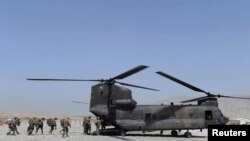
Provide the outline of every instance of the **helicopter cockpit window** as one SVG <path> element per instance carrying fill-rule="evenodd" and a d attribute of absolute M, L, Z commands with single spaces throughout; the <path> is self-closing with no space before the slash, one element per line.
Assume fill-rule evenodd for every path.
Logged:
<path fill-rule="evenodd" d="M 218 111 L 219 115 L 223 117 L 223 115 L 221 111 L 219 109 Z"/>
<path fill-rule="evenodd" d="M 212 120 L 213 118 L 212 111 L 205 111 L 205 119 L 208 120 Z"/>

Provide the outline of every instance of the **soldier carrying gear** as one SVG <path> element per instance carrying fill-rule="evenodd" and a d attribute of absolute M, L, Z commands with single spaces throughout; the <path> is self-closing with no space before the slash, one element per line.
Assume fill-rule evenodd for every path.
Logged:
<path fill-rule="evenodd" d="M 17 129 L 17 126 L 20 126 L 20 119 L 16 117 L 14 117 L 14 122 L 13 120 L 14 124 L 14 133 L 15 131 L 18 135 L 19 133 Z"/>
<path fill-rule="evenodd" d="M 101 129 L 104 130 L 105 130 L 106 122 L 106 121 L 104 116 L 101 120 L 100 118 L 101 122 Z"/>
<path fill-rule="evenodd" d="M 99 135 L 99 130 L 101 125 L 101 121 L 99 117 L 97 117 L 96 120 L 95 124 L 96 126 L 96 134 Z"/>
<path fill-rule="evenodd" d="M 20 126 L 20 118 L 14 117 L 15 123 L 14 129 L 17 134 L 19 134 L 18 129 L 17 131 L 17 126 Z"/>
<path fill-rule="evenodd" d="M 41 118 L 43 119 L 38 119 L 36 125 L 36 135 L 38 131 L 40 128 L 43 135 L 43 123 L 45 119 L 46 118 Z"/>
<path fill-rule="evenodd" d="M 8 124 L 9 130 L 7 133 L 7 135 L 10 135 L 12 131 L 12 135 L 14 135 L 16 134 L 14 133 L 19 134 L 18 130 L 17 129 L 17 124 L 19 127 L 20 123 L 20 119 L 16 117 L 15 117 L 12 119 L 11 120 Z"/>
<path fill-rule="evenodd" d="M 64 136 L 68 137 L 68 131 L 69 131 L 68 127 L 72 127 L 71 126 L 68 116 L 67 118 L 60 120 L 60 123 L 63 129 L 60 131 L 64 132 L 62 133 L 62 137 L 66 137 Z"/>
<path fill-rule="evenodd" d="M 52 134 L 53 130 L 56 129 L 57 125 L 56 122 L 57 118 L 50 118 L 48 119 L 47 120 L 47 125 L 50 126 L 51 130 L 50 128 L 49 134 Z"/>
<path fill-rule="evenodd" d="M 29 119 L 28 123 L 29 125 L 27 129 L 27 134 L 30 135 L 31 135 L 34 129 L 35 123 L 34 124 L 34 119 Z"/>
<path fill-rule="evenodd" d="M 91 124 L 90 119 L 91 121 L 91 116 L 89 116 L 86 123 L 87 131 L 88 136 L 91 132 Z"/>
<path fill-rule="evenodd" d="M 15 135 L 14 124 L 13 122 L 9 122 L 8 124 L 9 130 L 7 133 L 7 135 L 11 135 Z M 11 133 L 12 131 L 12 134 Z"/>
<path fill-rule="evenodd" d="M 38 119 L 35 117 L 33 117 L 34 128 L 35 126 L 36 130 L 37 128 Z"/>
<path fill-rule="evenodd" d="M 84 117 L 84 119 L 82 123 L 83 131 L 84 134 L 87 134 L 88 133 L 87 122 L 87 117 Z"/>

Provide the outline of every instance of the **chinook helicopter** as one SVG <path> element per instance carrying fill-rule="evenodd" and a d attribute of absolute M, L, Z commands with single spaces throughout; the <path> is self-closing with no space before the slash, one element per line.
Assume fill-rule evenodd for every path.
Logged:
<path fill-rule="evenodd" d="M 93 113 L 94 115 L 99 117 L 109 125 L 114 126 L 114 129 L 101 130 L 101 133 L 105 134 L 109 131 L 117 131 L 120 135 L 124 136 L 129 131 L 156 131 L 171 130 L 171 135 L 175 136 L 179 135 L 177 131 L 187 130 L 184 134 L 185 137 L 191 137 L 192 135 L 189 130 L 199 129 L 201 130 L 208 127 L 208 125 L 224 125 L 228 122 L 228 118 L 224 116 L 218 106 L 217 98 L 223 97 L 227 98 L 231 98 L 250 99 L 250 98 L 234 97 L 229 96 L 219 95 L 212 94 L 189 84 L 171 76 L 163 72 L 155 72 L 162 76 L 178 83 L 195 91 L 205 93 L 207 96 L 184 101 L 181 103 L 186 103 L 196 101 L 199 103 L 196 105 L 174 105 L 172 102 L 171 105 L 137 105 L 137 102 L 133 99 L 131 90 L 122 86 L 116 85 L 116 83 L 121 85 L 139 88 L 156 91 L 160 91 L 159 90 L 126 83 L 116 81 L 122 79 L 123 79 L 147 68 L 149 66 L 142 66 L 142 65 L 134 68 L 121 74 L 116 76 L 109 79 L 88 80 L 76 79 L 47 79 L 33 78 L 27 80 L 44 81 L 89 81 L 100 82 L 97 84 L 92 86 L 91 93 L 90 106 L 89 111 Z"/>

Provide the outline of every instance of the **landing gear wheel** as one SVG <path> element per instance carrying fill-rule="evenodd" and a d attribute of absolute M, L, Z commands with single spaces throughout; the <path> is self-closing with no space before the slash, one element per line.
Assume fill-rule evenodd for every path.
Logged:
<path fill-rule="evenodd" d="M 172 136 L 177 136 L 178 134 L 179 133 L 175 130 L 172 130 L 171 133 Z"/>
<path fill-rule="evenodd" d="M 120 134 L 121 136 L 125 136 L 126 135 L 126 131 L 122 130 L 120 130 Z"/>
<path fill-rule="evenodd" d="M 191 138 L 192 136 L 193 135 L 189 132 L 185 132 L 184 136 L 187 138 Z"/>

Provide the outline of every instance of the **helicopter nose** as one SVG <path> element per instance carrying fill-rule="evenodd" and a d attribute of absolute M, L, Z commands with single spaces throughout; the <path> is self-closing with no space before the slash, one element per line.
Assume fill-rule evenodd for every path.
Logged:
<path fill-rule="evenodd" d="M 227 117 L 223 117 L 223 120 L 225 124 L 227 124 L 229 120 L 229 118 Z"/>

